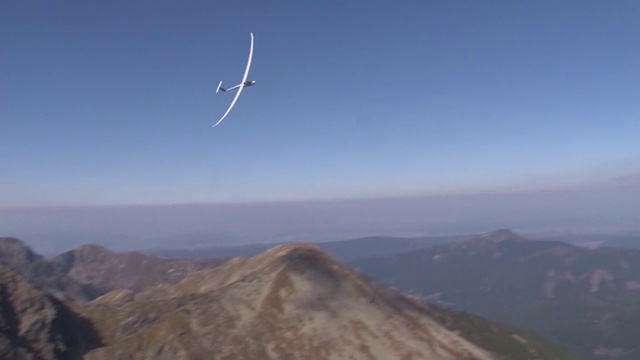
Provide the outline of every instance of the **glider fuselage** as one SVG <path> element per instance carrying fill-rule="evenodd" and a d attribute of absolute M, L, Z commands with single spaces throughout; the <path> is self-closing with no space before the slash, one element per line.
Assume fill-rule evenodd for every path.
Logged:
<path fill-rule="evenodd" d="M 249 81 L 245 81 L 245 82 L 226 89 L 224 88 L 220 85 L 218 88 L 219 91 L 227 92 L 238 88 L 241 87 L 248 87 L 253 85 L 257 82 L 256 81 Z"/>

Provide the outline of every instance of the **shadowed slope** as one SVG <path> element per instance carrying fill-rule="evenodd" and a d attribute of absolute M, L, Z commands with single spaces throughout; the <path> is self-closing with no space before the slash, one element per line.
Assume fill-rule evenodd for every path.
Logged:
<path fill-rule="evenodd" d="M 99 337 L 89 321 L 70 310 L 66 305 L 56 298 L 33 288 L 4 268 L 0 266 L 0 359 L 81 359 L 84 353 L 101 345 Z"/>

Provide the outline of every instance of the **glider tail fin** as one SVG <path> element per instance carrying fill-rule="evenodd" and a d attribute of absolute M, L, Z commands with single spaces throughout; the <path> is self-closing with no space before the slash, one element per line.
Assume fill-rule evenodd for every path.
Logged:
<path fill-rule="evenodd" d="M 216 94 L 217 93 L 220 91 L 226 92 L 227 91 L 226 89 L 222 87 L 222 81 L 220 81 L 216 90 Z"/>

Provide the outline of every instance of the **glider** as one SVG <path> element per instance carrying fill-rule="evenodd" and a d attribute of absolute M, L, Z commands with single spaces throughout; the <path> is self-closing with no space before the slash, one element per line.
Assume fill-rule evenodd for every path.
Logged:
<path fill-rule="evenodd" d="M 251 37 L 251 42 L 249 56 L 245 72 L 241 82 L 239 84 L 227 89 L 222 87 L 222 82 L 221 80 L 216 90 L 216 94 L 220 91 L 225 92 L 233 90 L 238 88 L 238 90 L 228 109 L 216 124 L 211 127 L 217 126 L 229 113 L 234 106 L 244 88 L 253 85 L 257 82 L 252 80 L 247 81 L 247 77 L 250 69 L 252 58 L 253 52 L 254 38 L 253 33 L 250 33 Z"/>

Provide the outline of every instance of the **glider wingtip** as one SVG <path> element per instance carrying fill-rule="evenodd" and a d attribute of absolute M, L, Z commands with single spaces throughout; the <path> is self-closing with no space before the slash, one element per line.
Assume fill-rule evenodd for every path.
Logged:
<path fill-rule="evenodd" d="M 218 122 L 216 122 L 213 126 L 212 124 L 212 128 L 218 126 L 226 116 L 218 120 Z"/>

